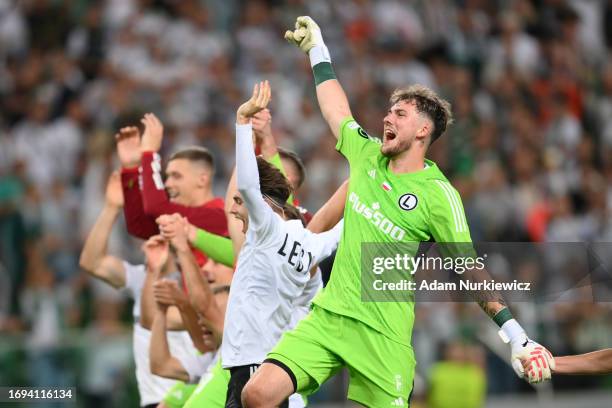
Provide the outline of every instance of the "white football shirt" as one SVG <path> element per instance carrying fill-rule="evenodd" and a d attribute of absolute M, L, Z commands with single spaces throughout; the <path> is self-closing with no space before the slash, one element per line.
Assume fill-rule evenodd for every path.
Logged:
<path fill-rule="evenodd" d="M 303 293 L 307 283 L 311 280 L 310 269 L 333 252 L 337 245 L 342 229 L 342 221 L 331 230 L 321 234 L 315 234 L 307 230 L 300 220 L 284 220 L 265 202 L 260 190 L 258 169 L 252 141 L 251 125 L 237 125 L 236 156 L 238 189 L 249 212 L 249 221 L 245 241 L 239 254 L 228 301 L 221 349 L 223 368 L 262 363 L 268 353 L 279 340 L 283 332 L 290 329 L 296 301 Z"/>
<path fill-rule="evenodd" d="M 126 277 L 126 283 L 125 287 L 130 296 L 134 299 L 133 312 L 134 321 L 133 334 L 133 352 L 136 369 L 136 376 L 141 406 L 162 402 L 167 391 L 175 384 L 176 380 L 168 379 L 154 375 L 150 371 L 149 351 L 151 332 L 140 325 L 140 308 L 141 294 L 146 276 L 145 265 L 134 265 L 124 262 Z M 189 358 L 196 355 L 196 350 L 187 331 L 167 331 L 167 338 L 171 354 L 180 360 Z"/>

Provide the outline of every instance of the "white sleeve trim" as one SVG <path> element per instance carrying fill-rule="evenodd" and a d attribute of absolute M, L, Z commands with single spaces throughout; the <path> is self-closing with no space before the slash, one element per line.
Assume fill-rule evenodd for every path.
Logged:
<path fill-rule="evenodd" d="M 502 334 L 507 338 L 510 343 L 514 343 L 516 341 L 522 341 L 525 339 L 526 335 L 525 331 L 515 319 L 510 319 L 501 326 L 500 335 L 502 338 L 502 340 L 505 340 Z"/>
<path fill-rule="evenodd" d="M 309 56 L 310 62 L 312 67 L 320 63 L 325 62 L 331 63 L 331 59 L 328 48 L 324 45 L 317 45 L 311 48 L 309 52 Z"/>
<path fill-rule="evenodd" d="M 447 183 L 440 180 L 434 180 L 440 187 L 443 191 L 449 203 L 452 212 L 455 225 L 455 232 L 460 233 L 464 232 L 468 232 L 467 224 L 463 210 L 461 205 L 460 200 L 457 196 L 457 194 L 451 186 Z"/>

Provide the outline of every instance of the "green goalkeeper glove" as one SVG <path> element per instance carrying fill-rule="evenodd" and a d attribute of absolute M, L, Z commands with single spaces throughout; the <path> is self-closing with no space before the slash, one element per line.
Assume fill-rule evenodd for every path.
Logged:
<path fill-rule="evenodd" d="M 297 46 L 304 52 L 309 55 L 311 62 L 311 67 L 321 62 L 331 62 L 328 50 L 323 40 L 320 28 L 314 20 L 308 16 L 301 16 L 297 18 L 294 31 L 288 30 L 285 34 L 285 38 L 288 42 Z"/>

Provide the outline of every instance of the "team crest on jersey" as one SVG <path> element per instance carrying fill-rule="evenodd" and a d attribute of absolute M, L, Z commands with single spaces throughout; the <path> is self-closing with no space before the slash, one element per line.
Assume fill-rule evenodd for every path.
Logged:
<path fill-rule="evenodd" d="M 386 191 L 391 191 L 392 189 L 391 185 L 386 181 L 384 181 L 381 185 L 382 189 Z"/>
<path fill-rule="evenodd" d="M 410 193 L 406 193 L 401 196 L 398 200 L 398 204 L 400 208 L 406 211 L 410 211 L 417 207 L 418 203 L 418 199 L 415 194 Z"/>
<path fill-rule="evenodd" d="M 362 137 L 366 139 L 370 139 L 371 138 L 368 134 L 363 128 L 359 127 L 357 130 L 358 134 Z"/>

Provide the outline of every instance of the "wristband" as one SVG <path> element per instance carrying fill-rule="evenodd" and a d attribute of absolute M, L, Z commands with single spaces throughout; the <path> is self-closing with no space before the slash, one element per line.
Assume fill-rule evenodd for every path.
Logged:
<path fill-rule="evenodd" d="M 336 79 L 334 71 L 330 62 L 322 62 L 312 67 L 315 80 L 315 85 L 318 85 L 328 80 Z"/>
<path fill-rule="evenodd" d="M 324 62 L 331 63 L 331 59 L 328 48 L 324 45 L 318 45 L 311 48 L 308 53 L 311 65 L 313 67 L 318 64 Z"/>
<path fill-rule="evenodd" d="M 513 318 L 512 314 L 508 308 L 505 308 L 501 310 L 493 317 L 494 322 L 501 328 L 503 325 L 505 323 Z"/>
<path fill-rule="evenodd" d="M 510 319 L 502 325 L 501 329 L 498 333 L 504 342 L 504 343 L 513 342 L 520 337 L 521 341 L 526 339 L 526 334 L 524 330 L 520 325 L 515 319 Z"/>

